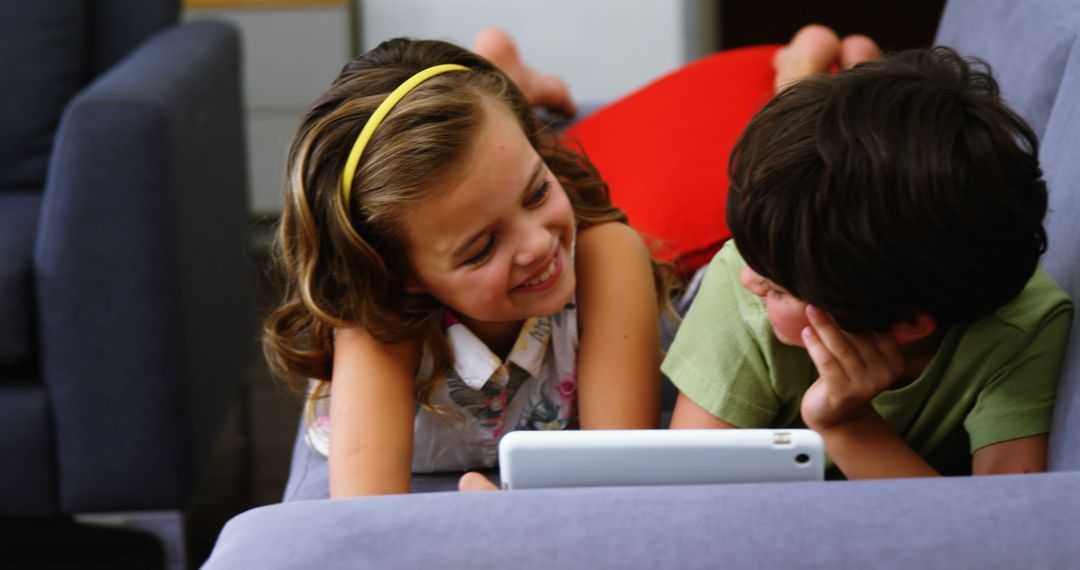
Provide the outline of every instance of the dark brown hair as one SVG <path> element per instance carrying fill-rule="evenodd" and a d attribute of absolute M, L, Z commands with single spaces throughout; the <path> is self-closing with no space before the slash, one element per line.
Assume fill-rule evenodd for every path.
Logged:
<path fill-rule="evenodd" d="M 732 152 L 727 216 L 733 237 L 748 266 L 796 296 L 832 314 L 843 328 L 853 332 L 882 331 L 922 310 L 943 326 L 979 320 L 1016 297 L 1031 277 L 1047 244 L 1043 224 L 1048 199 L 1037 157 L 1037 139 L 1030 127 L 1003 103 L 988 66 L 977 60 L 966 60 L 947 47 L 903 52 L 832 76 L 819 76 L 800 81 L 781 93 L 753 118 Z"/>

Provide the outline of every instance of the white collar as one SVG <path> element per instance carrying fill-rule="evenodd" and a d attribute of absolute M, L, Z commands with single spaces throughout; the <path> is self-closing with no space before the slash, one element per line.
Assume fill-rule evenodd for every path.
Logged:
<path fill-rule="evenodd" d="M 504 363 L 492 352 L 488 346 L 463 324 L 453 319 L 446 331 L 449 343 L 454 357 L 454 368 L 466 385 L 475 390 L 480 390 L 490 379 L 502 384 L 508 380 L 508 374 L 497 374 Z M 530 317 L 524 322 L 506 362 L 515 364 L 534 377 L 539 376 L 552 333 L 552 316 Z"/>

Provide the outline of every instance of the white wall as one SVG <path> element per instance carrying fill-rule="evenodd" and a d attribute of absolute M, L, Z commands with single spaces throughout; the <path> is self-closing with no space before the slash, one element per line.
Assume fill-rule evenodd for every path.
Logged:
<path fill-rule="evenodd" d="M 573 96 L 580 102 L 607 102 L 627 93 L 685 62 L 688 56 L 687 36 L 688 12 L 696 21 L 699 2 L 683 0 L 362 0 L 358 17 L 362 49 L 370 49 L 383 40 L 400 36 L 447 40 L 469 48 L 476 32 L 486 27 L 500 27 L 510 32 L 518 42 L 523 57 L 537 69 L 560 74 L 570 86 Z"/>
<path fill-rule="evenodd" d="M 279 214 L 283 198 L 285 153 L 301 114 L 327 87 L 351 56 L 354 44 L 365 51 L 385 39 L 401 36 L 449 40 L 469 48 L 474 34 L 486 27 L 502 27 L 514 36 L 525 59 L 540 70 L 557 73 L 566 80 L 579 103 L 602 103 L 626 94 L 710 49 L 715 0 L 343 0 L 326 5 L 281 3 L 259 8 L 228 7 L 186 10 L 185 19 L 215 18 L 229 20 L 242 31 L 250 187 L 249 206 L 253 215 Z"/>
<path fill-rule="evenodd" d="M 350 19 L 346 2 L 337 5 L 292 7 L 288 6 L 245 8 L 188 9 L 184 15 L 185 19 L 226 19 L 241 31 L 249 180 L 249 211 L 256 215 L 277 215 L 283 205 L 285 160 L 288 148 L 302 114 L 328 87 L 351 56 Z"/>

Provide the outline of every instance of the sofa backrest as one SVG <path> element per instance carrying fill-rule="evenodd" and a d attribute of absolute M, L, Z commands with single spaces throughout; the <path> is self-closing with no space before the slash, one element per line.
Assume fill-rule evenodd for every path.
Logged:
<path fill-rule="evenodd" d="M 939 26 L 936 43 L 956 48 L 961 54 L 978 57 L 989 63 L 1000 83 L 1003 96 L 1015 110 L 1029 121 L 1041 139 L 1040 159 L 1049 190 L 1049 212 L 1046 223 L 1050 246 L 1041 264 L 1074 301 L 1080 300 L 1080 234 L 1075 221 L 1080 220 L 1080 107 L 1080 3 L 1073 0 L 949 0 Z M 1052 470 L 1080 470 L 1080 319 L 1074 319 L 1070 343 L 1059 387 L 1050 447 L 1050 466 Z"/>
<path fill-rule="evenodd" d="M 179 12 L 178 0 L 6 0 L 0 3 L 0 71 L 4 78 L 4 88 L 0 90 L 0 190 L 39 191 L 44 187 L 44 179 L 53 140 L 61 115 L 69 100 L 84 86 L 127 54 L 137 45 L 157 30 L 177 21 Z"/>
<path fill-rule="evenodd" d="M 139 0 L 135 2 L 128 0 L 93 0 L 88 2 L 90 12 L 88 21 L 89 37 L 89 51 L 87 63 L 90 77 L 96 77 L 129 53 L 139 44 L 153 33 L 177 22 L 179 17 L 179 0 Z"/>

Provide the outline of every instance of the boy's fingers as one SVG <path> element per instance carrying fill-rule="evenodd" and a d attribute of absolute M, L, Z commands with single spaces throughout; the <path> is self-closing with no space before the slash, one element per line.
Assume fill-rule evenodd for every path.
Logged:
<path fill-rule="evenodd" d="M 864 335 L 848 335 L 859 352 L 868 370 L 884 368 L 890 375 L 890 382 L 902 371 L 903 361 L 899 348 L 889 334 L 871 333 Z M 897 365 L 901 367 L 900 371 L 896 370 Z"/>
<path fill-rule="evenodd" d="M 852 347 L 858 354 L 862 362 L 867 368 L 872 367 L 881 362 L 885 358 L 878 346 L 876 335 L 858 335 L 841 331 L 844 336 Z"/>
<path fill-rule="evenodd" d="M 817 337 L 828 351 L 832 353 L 833 357 L 849 372 L 863 368 L 865 364 L 862 356 L 849 339 L 839 328 L 828 314 L 811 305 L 807 305 L 806 312 L 808 318 Z"/>
<path fill-rule="evenodd" d="M 886 363 L 887 366 L 894 379 L 903 373 L 905 366 L 903 356 L 899 346 L 891 334 L 885 333 L 876 335 L 876 345 Z"/>
<path fill-rule="evenodd" d="M 844 368 L 838 361 L 830 350 L 826 347 L 813 327 L 805 327 L 802 332 L 802 337 L 808 353 L 814 363 L 821 378 L 828 383 L 830 379 L 835 379 L 837 374 L 845 375 Z"/>

